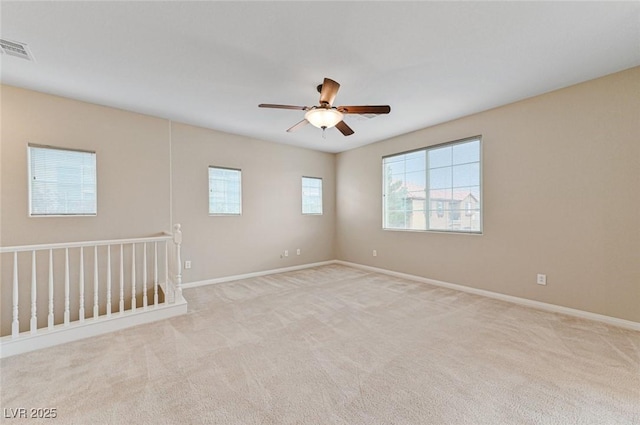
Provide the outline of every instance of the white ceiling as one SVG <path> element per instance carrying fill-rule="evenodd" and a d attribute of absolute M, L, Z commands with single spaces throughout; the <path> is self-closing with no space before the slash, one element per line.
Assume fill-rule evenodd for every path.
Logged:
<path fill-rule="evenodd" d="M 305 2 L 13 2 L 1 1 L 1 38 L 27 43 L 36 60 L 32 62 L 2 54 L 1 61 L 3 83 L 138 112 L 237 134 L 330 152 L 343 151 L 628 68 L 640 65 L 640 2 L 331 2 L 327 1 Z M 314 106 L 319 101 L 315 86 L 328 76 L 342 84 L 335 105 L 390 104 L 392 113 L 370 119 L 351 115 L 344 119 L 356 132 L 347 138 L 332 128 L 323 139 L 321 130 L 309 125 L 292 134 L 284 131 L 303 118 L 303 111 L 258 109 L 259 102 Z"/>

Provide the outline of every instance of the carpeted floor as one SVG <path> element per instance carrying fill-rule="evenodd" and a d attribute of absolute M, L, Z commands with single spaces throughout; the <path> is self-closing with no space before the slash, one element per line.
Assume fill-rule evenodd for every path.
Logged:
<path fill-rule="evenodd" d="M 190 312 L 186 316 L 1 360 L 1 403 L 5 417 L 9 408 L 57 408 L 57 419 L 33 422 L 65 424 L 490 424 L 640 424 L 640 333 L 527 308 L 503 302 L 338 265 L 333 265 L 185 290 Z M 2 419 L 3 423 L 29 423 L 29 419 Z"/>

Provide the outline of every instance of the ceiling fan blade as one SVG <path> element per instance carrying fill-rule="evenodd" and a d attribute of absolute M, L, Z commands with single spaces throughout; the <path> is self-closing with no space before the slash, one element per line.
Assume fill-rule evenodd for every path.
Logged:
<path fill-rule="evenodd" d="M 354 134 L 354 131 L 343 121 L 341 121 L 337 123 L 335 127 L 345 136 L 348 136 Z"/>
<path fill-rule="evenodd" d="M 304 119 L 302 120 L 285 131 L 290 132 L 292 132 L 297 130 L 310 123 L 309 122 L 307 119 L 306 119 Z"/>
<path fill-rule="evenodd" d="M 280 109 L 301 110 L 306 110 L 310 108 L 306 106 L 281 105 L 277 104 L 259 104 L 258 106 L 262 108 L 275 108 Z"/>
<path fill-rule="evenodd" d="M 359 106 L 341 106 L 336 109 L 344 114 L 388 114 L 390 111 L 390 105 L 361 105 Z"/>
<path fill-rule="evenodd" d="M 328 78 L 325 78 L 321 88 L 320 97 L 320 104 L 327 104 L 332 105 L 340 86 L 340 84 L 335 81 Z"/>

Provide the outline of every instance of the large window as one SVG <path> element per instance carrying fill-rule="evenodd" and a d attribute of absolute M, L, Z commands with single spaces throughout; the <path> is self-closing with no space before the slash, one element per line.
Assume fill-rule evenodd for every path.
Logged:
<path fill-rule="evenodd" d="M 482 232 L 481 219 L 481 137 L 472 138 L 453 142 L 383 158 L 383 227 L 387 229 L 410 230 L 427 230 L 478 233 Z"/>
<path fill-rule="evenodd" d="M 65 149 L 46 146 L 28 145 L 29 174 L 29 212 L 31 216 L 97 215 L 96 177 L 96 153 L 92 152 Z"/>
<path fill-rule="evenodd" d="M 235 169 L 216 167 L 211 166 L 209 169 L 209 215 L 241 215 L 241 170 Z"/>
<path fill-rule="evenodd" d="M 322 200 L 322 178 L 306 177 L 302 177 L 302 214 L 311 214 L 320 215 L 323 213 Z"/>

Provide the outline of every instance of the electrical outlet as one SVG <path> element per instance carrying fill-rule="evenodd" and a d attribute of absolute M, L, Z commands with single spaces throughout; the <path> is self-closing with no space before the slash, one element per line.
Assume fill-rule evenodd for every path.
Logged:
<path fill-rule="evenodd" d="M 190 260 L 186 260 L 188 261 L 185 261 L 184 266 L 185 269 L 190 269 L 192 265 Z"/>
<path fill-rule="evenodd" d="M 536 283 L 540 285 L 546 285 L 546 275 L 544 274 L 537 274 L 537 279 Z"/>
<path fill-rule="evenodd" d="M 373 250 L 372 255 L 374 256 L 372 257 L 377 257 L 377 250 Z"/>
<path fill-rule="evenodd" d="M 289 253 L 288 250 L 285 250 L 284 253 L 284 257 L 288 257 Z"/>
<path fill-rule="evenodd" d="M 298 248 L 296 251 L 296 255 L 301 255 L 301 249 Z"/>

